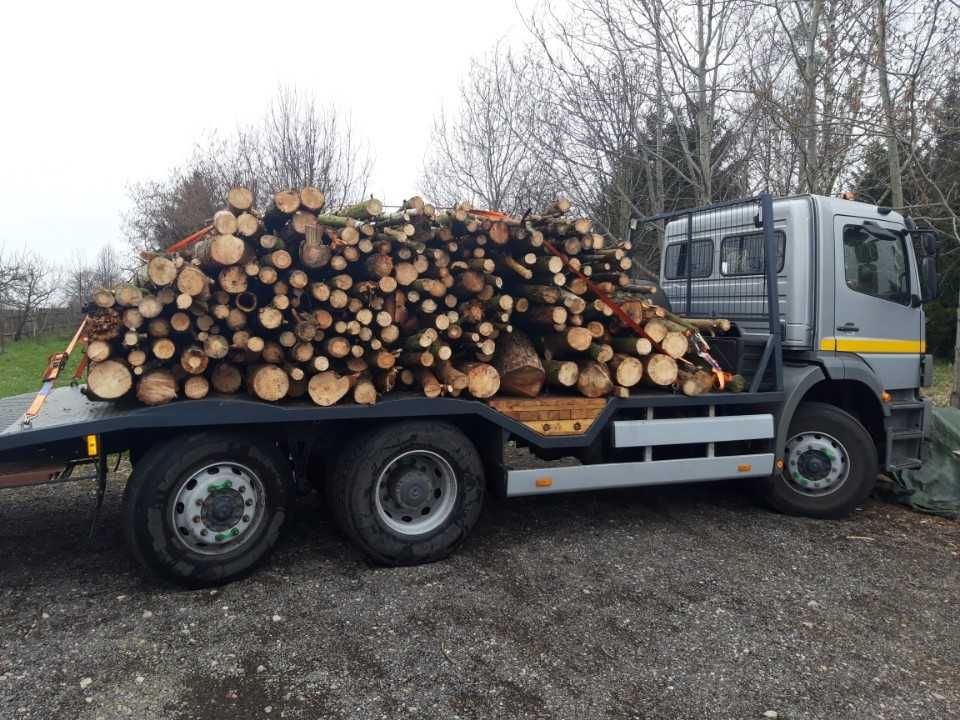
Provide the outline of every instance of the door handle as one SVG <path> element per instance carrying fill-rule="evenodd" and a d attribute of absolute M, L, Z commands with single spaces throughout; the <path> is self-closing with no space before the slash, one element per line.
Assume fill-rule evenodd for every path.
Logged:
<path fill-rule="evenodd" d="M 853 322 L 848 322 L 842 326 L 838 326 L 836 329 L 843 332 L 859 332 L 859 327 L 852 323 Z"/>

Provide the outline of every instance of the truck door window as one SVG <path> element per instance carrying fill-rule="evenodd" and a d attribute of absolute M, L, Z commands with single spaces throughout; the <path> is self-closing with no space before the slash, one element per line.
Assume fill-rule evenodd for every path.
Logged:
<path fill-rule="evenodd" d="M 688 247 L 686 242 L 674 242 L 666 246 L 664 265 L 664 274 L 667 279 L 679 279 L 686 278 L 688 273 L 687 258 Z M 713 267 L 713 241 L 709 239 L 700 239 L 692 241 L 692 261 L 690 269 L 692 278 L 710 277 Z"/>
<path fill-rule="evenodd" d="M 764 273 L 764 242 L 762 233 L 750 233 L 724 237 L 721 246 L 721 261 L 720 270 L 722 275 L 748 275 Z M 784 265 L 785 235 L 783 231 L 775 231 L 778 250 L 777 273 L 782 272 Z"/>
<path fill-rule="evenodd" d="M 844 269 L 846 286 L 856 292 L 907 305 L 910 300 L 909 268 L 905 243 L 903 238 L 891 239 L 879 238 L 865 231 L 861 225 L 846 225 L 843 231 Z"/>

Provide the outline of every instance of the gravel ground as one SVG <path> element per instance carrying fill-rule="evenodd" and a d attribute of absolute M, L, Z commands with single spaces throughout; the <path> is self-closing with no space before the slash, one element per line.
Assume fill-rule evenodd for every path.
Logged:
<path fill-rule="evenodd" d="M 141 576 L 126 552 L 118 528 L 122 481 L 114 478 L 93 542 L 84 541 L 92 493 L 91 483 L 0 492 L 0 718 L 25 718 L 577 718 L 791 718 L 923 718 L 960 716 L 960 525 L 874 501 L 847 521 L 816 521 L 780 516 L 757 507 L 744 486 L 728 483 L 489 502 L 477 530 L 458 554 L 444 562 L 408 569 L 372 568 L 338 535 L 314 497 L 303 499 L 271 560 L 249 578 L 216 590 L 181 591 Z"/>

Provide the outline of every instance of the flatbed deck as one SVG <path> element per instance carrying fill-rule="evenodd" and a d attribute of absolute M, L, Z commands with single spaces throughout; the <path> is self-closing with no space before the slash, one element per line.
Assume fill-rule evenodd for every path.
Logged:
<path fill-rule="evenodd" d="M 691 397 L 653 390 L 636 394 L 628 398 L 610 398 L 593 414 L 594 420 L 584 431 L 561 435 L 539 433 L 526 424 L 482 401 L 450 398 L 425 398 L 420 394 L 395 392 L 370 406 L 345 403 L 323 408 L 304 400 L 270 404 L 235 395 L 213 395 L 201 400 L 184 400 L 156 407 L 146 407 L 135 403 L 93 402 L 76 387 L 53 390 L 41 413 L 26 424 L 23 415 L 33 398 L 33 393 L 0 399 L 0 463 L 21 460 L 23 453 L 31 448 L 80 439 L 89 434 L 103 435 L 152 429 L 322 422 L 329 421 L 475 415 L 492 423 L 538 447 L 546 448 L 583 447 L 589 445 L 617 411 L 650 407 L 754 405 L 775 405 L 784 398 L 781 392 L 739 393 L 714 393 Z M 541 406 L 555 397 L 573 401 L 586 399 L 560 395 L 537 398 L 530 402 Z M 497 398 L 493 404 L 509 401 L 512 406 L 525 401 L 517 398 Z"/>

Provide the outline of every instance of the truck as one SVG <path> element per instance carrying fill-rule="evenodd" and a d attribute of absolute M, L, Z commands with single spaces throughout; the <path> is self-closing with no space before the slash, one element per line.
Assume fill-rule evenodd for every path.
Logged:
<path fill-rule="evenodd" d="M 634 220 L 633 239 L 657 244 L 660 251 L 659 301 L 686 317 L 730 319 L 731 329 L 701 338 L 718 364 L 747 380 L 742 392 L 713 391 L 694 396 L 650 388 L 623 397 L 589 398 L 558 395 L 533 398 L 498 397 L 484 401 L 393 392 L 373 405 L 341 404 L 323 408 L 301 401 L 273 404 L 226 394 L 154 407 L 91 401 L 75 386 L 45 392 L 42 411 L 23 412 L 32 395 L 0 400 L 0 488 L 96 479 L 95 518 L 106 489 L 109 456 L 127 452 L 132 469 L 125 483 L 121 522 L 132 554 L 145 569 L 187 586 L 223 583 L 248 573 L 267 556 L 297 495 L 317 488 L 344 535 L 375 564 L 408 565 L 439 560 L 461 545 L 477 522 L 486 492 L 511 497 L 748 477 L 766 501 L 778 511 L 822 518 L 847 515 L 870 494 L 879 472 L 918 467 L 930 407 L 920 391 L 932 381 L 932 358 L 926 354 L 923 304 L 937 296 L 937 235 L 891 209 L 840 198 L 811 195 L 777 198 L 765 194 Z M 511 468 L 506 460 L 508 442 L 527 449 L 544 463 L 538 468 Z M 574 457 L 579 464 L 551 465 L 561 457 Z"/>

